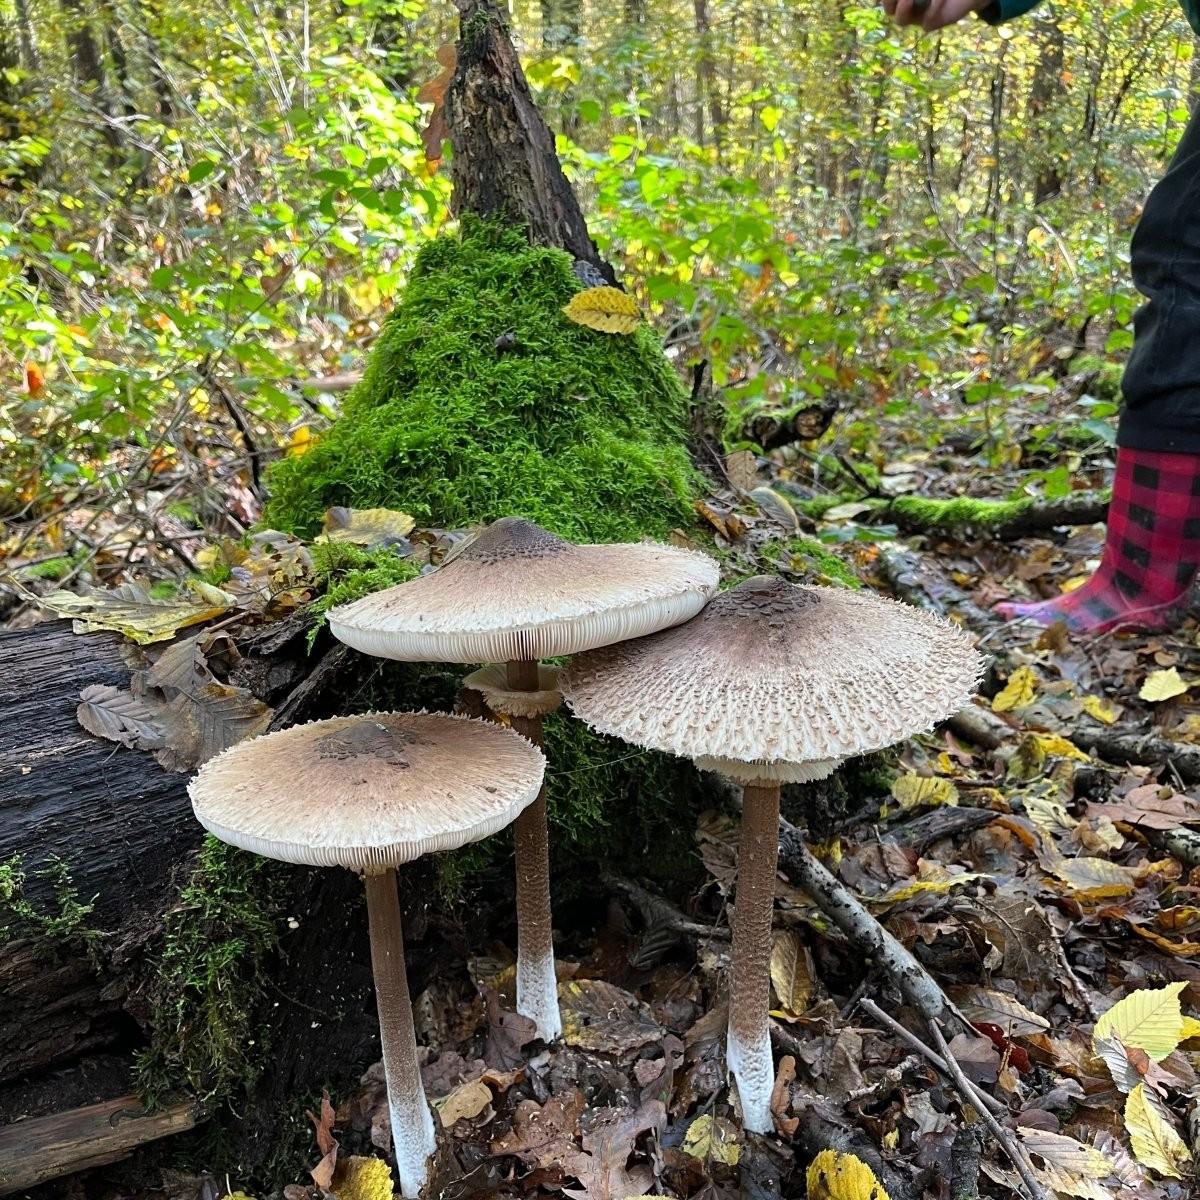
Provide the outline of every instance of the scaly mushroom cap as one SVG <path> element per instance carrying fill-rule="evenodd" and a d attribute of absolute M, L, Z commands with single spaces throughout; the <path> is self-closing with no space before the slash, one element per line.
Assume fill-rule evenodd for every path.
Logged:
<path fill-rule="evenodd" d="M 188 786 L 196 817 L 204 827 L 226 843 L 281 861 L 322 866 L 340 865 L 365 874 L 376 874 L 431 852 L 454 848 L 481 839 L 508 825 L 539 794 L 545 767 L 544 755 L 523 737 L 495 723 L 444 714 L 380 713 L 318 721 L 242 742 L 207 762 Z"/>
<path fill-rule="evenodd" d="M 841 758 L 883 748 L 929 728 L 969 702 L 983 665 L 967 636 L 953 625 L 891 599 L 835 588 L 793 586 L 775 577 L 759 576 L 721 594 L 690 622 L 639 640 L 600 649 L 575 657 L 560 682 L 568 706 L 589 725 L 632 743 L 696 760 L 702 767 L 744 778 L 792 780 L 826 775 Z"/>
<path fill-rule="evenodd" d="M 521 518 L 503 518 L 492 523 L 469 545 L 437 571 L 329 611 L 330 628 L 338 639 L 365 654 L 404 661 L 483 662 L 528 661 L 572 653 L 647 634 L 685 621 L 701 609 L 718 584 L 718 565 L 704 554 L 657 544 L 574 545 Z"/>

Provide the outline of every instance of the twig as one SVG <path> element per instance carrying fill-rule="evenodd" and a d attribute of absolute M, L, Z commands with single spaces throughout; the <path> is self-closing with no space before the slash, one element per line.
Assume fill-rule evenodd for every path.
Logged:
<path fill-rule="evenodd" d="M 923 1057 L 947 1077 L 953 1078 L 950 1068 L 945 1059 L 909 1030 L 884 1011 L 869 998 L 863 998 L 858 1002 L 860 1007 L 907 1045 Z M 985 1093 L 979 1092 L 980 1100 L 999 1115 L 1007 1111 L 999 1101 Z"/>
<path fill-rule="evenodd" d="M 819 908 L 859 951 L 876 962 L 925 1020 L 947 1019 L 965 1032 L 973 1032 L 973 1028 L 927 971 L 906 948 L 889 933 L 863 906 L 809 851 L 799 830 L 785 820 L 781 820 L 780 866 L 792 882 L 807 892 Z"/>
<path fill-rule="evenodd" d="M 624 894 L 637 907 L 648 930 L 665 929 L 689 938 L 704 940 L 729 941 L 731 936 L 729 929 L 692 921 L 672 904 L 648 891 L 632 881 L 606 871 L 602 877 L 603 882 L 608 886 Z"/>
<path fill-rule="evenodd" d="M 984 1095 L 967 1077 L 949 1049 L 940 1028 L 935 1020 L 929 1020 L 928 1027 L 936 1047 L 944 1058 L 951 1077 L 958 1088 L 963 1099 L 978 1111 L 982 1120 L 1018 1171 L 1032 1200 L 1050 1200 L 1049 1194 L 1036 1179 L 1031 1162 L 1019 1144 L 999 1122 L 986 1103 Z"/>

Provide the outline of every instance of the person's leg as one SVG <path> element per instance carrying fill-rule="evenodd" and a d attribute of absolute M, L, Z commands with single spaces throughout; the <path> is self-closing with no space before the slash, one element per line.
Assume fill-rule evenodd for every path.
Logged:
<path fill-rule="evenodd" d="M 1193 117 L 1166 175 L 1152 191 L 1134 236 L 1131 255 L 1134 283 L 1147 300 L 1135 317 L 1135 341 L 1122 383 L 1125 402 L 1118 429 L 1118 455 L 1103 558 L 1094 576 L 1076 591 L 1038 603 L 1004 603 L 996 608 L 1006 618 L 1028 618 L 1046 626 L 1062 621 L 1074 631 L 1099 633 L 1116 628 L 1163 629 L 1177 620 L 1200 564 L 1200 110 Z"/>

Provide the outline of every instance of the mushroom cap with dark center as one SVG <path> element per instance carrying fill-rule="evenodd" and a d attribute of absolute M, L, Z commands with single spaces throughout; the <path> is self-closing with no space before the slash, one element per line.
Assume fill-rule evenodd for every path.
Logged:
<path fill-rule="evenodd" d="M 546 763 L 543 754 L 522 736 L 492 722 L 432 713 L 383 713 L 337 718 L 301 725 L 241 743 L 205 763 L 188 788 L 199 823 L 222 840 L 265 857 L 288 862 L 327 866 L 338 865 L 367 874 L 379 873 L 433 851 L 451 849 L 482 838 L 508 825 L 539 793 Z"/>
<path fill-rule="evenodd" d="M 489 525 L 470 544 L 435 572 L 331 610 L 328 617 L 333 634 L 354 649 L 375 656 L 405 661 L 484 662 L 527 661 L 567 654 L 650 633 L 685 620 L 697 613 L 718 585 L 718 564 L 703 554 L 657 543 L 574 545 L 521 518 L 504 518 Z"/>
<path fill-rule="evenodd" d="M 590 726 L 630 742 L 699 761 L 701 765 L 750 778 L 804 777 L 771 772 L 770 765 L 824 762 L 883 748 L 931 727 L 970 701 L 983 664 L 966 634 L 949 623 L 891 599 L 837 588 L 795 586 L 771 576 L 758 576 L 716 597 L 699 615 L 683 625 L 637 640 L 576 656 L 561 679 L 568 706 Z"/>

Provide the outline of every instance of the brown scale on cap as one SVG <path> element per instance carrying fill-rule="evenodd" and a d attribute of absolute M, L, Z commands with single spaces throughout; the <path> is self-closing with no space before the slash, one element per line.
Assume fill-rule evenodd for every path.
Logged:
<path fill-rule="evenodd" d="M 341 732 L 332 732 L 318 739 L 314 747 L 318 757 L 325 759 L 347 760 L 359 757 L 372 757 L 395 766 L 406 768 L 410 766 L 410 759 L 403 753 L 407 747 L 423 743 L 416 733 L 396 729 L 375 721 L 362 721 Z"/>
<path fill-rule="evenodd" d="M 516 517 L 500 518 L 488 526 L 454 558 L 490 564 L 511 560 L 548 558 L 570 550 L 570 543 L 530 521 Z"/>

